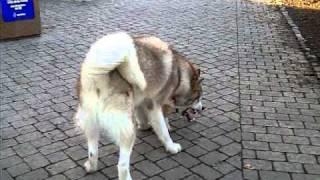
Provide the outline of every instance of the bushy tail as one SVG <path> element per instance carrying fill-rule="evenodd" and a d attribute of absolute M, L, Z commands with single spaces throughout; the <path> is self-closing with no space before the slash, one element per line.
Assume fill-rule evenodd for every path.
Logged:
<path fill-rule="evenodd" d="M 93 44 L 90 49 L 86 56 L 84 63 L 82 65 L 82 70 L 85 74 L 92 75 L 106 74 L 115 69 L 118 68 L 120 73 L 129 83 L 138 87 L 143 91 L 146 87 L 146 81 L 142 72 L 139 65 L 137 54 L 133 40 L 130 35 L 124 32 L 119 32 L 104 36 Z"/>

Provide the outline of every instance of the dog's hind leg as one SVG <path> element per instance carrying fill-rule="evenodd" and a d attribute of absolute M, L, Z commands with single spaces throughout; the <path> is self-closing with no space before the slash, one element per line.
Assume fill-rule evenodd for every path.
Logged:
<path fill-rule="evenodd" d="M 159 106 L 154 106 L 154 108 L 148 112 L 148 115 L 150 119 L 150 123 L 161 142 L 163 143 L 167 151 L 168 151 L 171 153 L 178 153 L 180 150 L 181 152 L 181 145 L 173 142 L 169 134 L 169 132 L 167 126 L 166 121 L 163 114 L 162 108 Z"/>
<path fill-rule="evenodd" d="M 122 138 L 122 136 L 120 137 L 121 141 L 119 143 L 120 151 L 118 165 L 118 170 L 119 180 L 132 180 L 130 173 L 130 158 L 132 151 L 132 150 L 134 143 L 135 138 L 135 134 L 126 134 L 125 137 Z"/>
<path fill-rule="evenodd" d="M 136 135 L 135 133 L 135 129 L 133 121 L 134 111 L 133 103 L 132 98 L 132 93 L 129 93 L 129 98 L 128 103 L 129 107 L 127 117 L 127 123 L 124 124 L 126 125 L 122 127 L 120 131 L 120 135 L 118 143 L 120 148 L 120 151 L 118 165 L 118 172 L 119 180 L 132 180 L 130 173 L 130 158 Z"/>
<path fill-rule="evenodd" d="M 88 148 L 88 159 L 85 163 L 84 166 L 87 172 L 93 172 L 97 170 L 98 162 L 98 148 L 99 134 L 99 130 L 95 128 L 85 129 L 85 134 L 87 138 Z"/>

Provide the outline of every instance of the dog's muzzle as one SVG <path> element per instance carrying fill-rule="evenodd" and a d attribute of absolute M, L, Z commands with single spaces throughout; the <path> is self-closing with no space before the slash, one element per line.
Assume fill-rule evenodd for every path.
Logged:
<path fill-rule="evenodd" d="M 204 106 L 203 106 L 201 101 L 198 101 L 197 103 L 192 106 L 192 109 L 197 110 L 195 111 L 200 112 L 206 109 L 205 108 Z"/>
<path fill-rule="evenodd" d="M 189 108 L 188 108 L 183 111 L 182 110 L 182 115 L 188 119 L 186 120 L 193 121 L 195 120 L 195 115 L 202 112 L 202 111 L 206 109 L 205 108 L 202 104 L 200 100 L 199 102 L 198 102 Z"/>

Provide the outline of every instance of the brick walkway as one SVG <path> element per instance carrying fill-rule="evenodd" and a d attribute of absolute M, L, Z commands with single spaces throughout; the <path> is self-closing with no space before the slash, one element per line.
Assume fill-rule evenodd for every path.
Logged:
<path fill-rule="evenodd" d="M 188 1 L 176 0 L 120 0 L 113 3 L 109 0 L 96 0 L 85 3 L 66 1 L 41 0 L 43 35 L 39 37 L 0 43 L 1 61 L 1 153 L 0 158 L 1 180 L 25 180 L 48 179 L 52 180 L 77 179 L 116 179 L 117 148 L 106 140 L 101 141 L 99 172 L 87 175 L 82 166 L 87 156 L 85 139 L 79 130 L 73 125 L 72 118 L 76 103 L 74 85 L 79 72 L 79 66 L 90 44 L 98 37 L 110 32 L 122 29 L 135 33 L 145 33 L 157 35 L 174 45 L 180 51 L 192 59 L 194 63 L 200 65 L 204 73 L 205 105 L 209 108 L 197 121 L 192 123 L 173 115 L 171 125 L 175 128 L 171 134 L 174 140 L 182 144 L 184 150 L 176 155 L 168 154 L 152 132 L 139 132 L 132 159 L 132 173 L 135 180 L 141 179 L 158 180 L 164 179 L 205 180 L 219 179 L 230 180 L 252 179 L 275 180 L 320 180 L 320 86 L 286 22 L 277 10 L 262 4 L 255 4 L 245 0 L 192 0 Z"/>

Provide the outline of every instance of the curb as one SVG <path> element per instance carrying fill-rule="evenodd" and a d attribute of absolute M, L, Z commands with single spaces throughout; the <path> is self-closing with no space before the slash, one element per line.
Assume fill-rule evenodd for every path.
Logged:
<path fill-rule="evenodd" d="M 291 28 L 295 35 L 299 43 L 299 44 L 303 51 L 313 70 L 318 80 L 320 80 L 320 61 L 317 56 L 313 55 L 310 48 L 307 47 L 305 38 L 302 35 L 298 27 L 289 15 L 287 10 L 286 7 L 282 6 L 281 5 L 280 10 L 281 14 L 286 18 L 287 22 Z"/>

